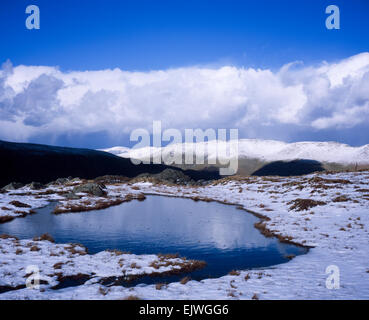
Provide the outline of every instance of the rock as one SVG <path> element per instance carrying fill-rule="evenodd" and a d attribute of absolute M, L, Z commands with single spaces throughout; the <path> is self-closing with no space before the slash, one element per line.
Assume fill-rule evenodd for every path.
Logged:
<path fill-rule="evenodd" d="M 26 186 L 33 190 L 39 190 L 44 188 L 45 186 L 42 184 L 38 182 L 32 182 Z"/>
<path fill-rule="evenodd" d="M 97 183 L 102 189 L 106 189 L 106 187 L 104 183 Z"/>
<path fill-rule="evenodd" d="M 101 176 L 94 179 L 94 182 L 98 184 L 109 184 L 118 183 L 127 182 L 131 179 L 124 176 L 110 175 L 104 175 L 106 176 Z"/>
<path fill-rule="evenodd" d="M 198 186 L 206 186 L 209 182 L 203 179 L 201 179 L 193 183 L 193 185 Z"/>
<path fill-rule="evenodd" d="M 15 182 L 11 182 L 11 183 L 2 188 L 2 190 L 8 191 L 11 190 L 15 190 L 23 187 L 24 185 L 21 183 Z"/>
<path fill-rule="evenodd" d="M 137 177 L 132 180 L 136 181 L 143 178 L 153 178 L 159 181 L 164 182 L 168 182 L 174 184 L 188 185 L 189 184 L 191 185 L 195 183 L 189 176 L 185 175 L 182 171 L 173 169 L 166 169 L 161 172 L 156 174 L 143 173 L 138 175 Z"/>
<path fill-rule="evenodd" d="M 69 181 L 68 178 L 58 178 L 57 180 L 53 181 L 50 182 L 46 184 L 47 187 L 55 185 L 63 185 L 67 183 Z"/>
<path fill-rule="evenodd" d="M 65 194 L 64 197 L 69 200 L 76 200 L 81 198 L 81 197 L 77 195 L 72 192 L 69 192 Z"/>
<path fill-rule="evenodd" d="M 147 173 L 142 173 L 136 176 L 138 177 L 135 178 L 146 178 L 154 176 L 154 175 Z"/>
<path fill-rule="evenodd" d="M 69 181 L 69 179 L 67 178 L 57 178 L 59 179 L 55 180 L 54 184 L 61 185 L 63 185 Z"/>
<path fill-rule="evenodd" d="M 106 193 L 103 189 L 106 187 L 103 185 L 102 185 L 94 183 L 88 183 L 84 184 L 74 187 L 73 191 L 74 195 L 76 193 L 87 193 L 96 196 L 102 196 L 106 195 Z"/>
<path fill-rule="evenodd" d="M 162 180 L 167 181 L 173 183 L 177 183 L 182 184 L 190 181 L 192 179 L 191 178 L 185 175 L 182 171 L 171 169 L 166 169 L 159 173 L 152 176 L 158 179 L 158 180 Z"/>

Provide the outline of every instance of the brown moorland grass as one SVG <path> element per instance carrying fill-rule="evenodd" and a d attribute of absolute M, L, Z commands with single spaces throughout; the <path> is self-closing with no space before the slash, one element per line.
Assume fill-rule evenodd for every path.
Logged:
<path fill-rule="evenodd" d="M 131 262 L 130 268 L 135 269 L 139 269 L 142 268 L 138 265 L 136 264 L 138 263 L 133 262 L 132 264 Z"/>
<path fill-rule="evenodd" d="M 56 191 L 49 189 L 47 189 L 47 190 L 39 192 L 38 192 L 35 194 L 39 196 L 46 195 L 50 195 L 56 193 Z"/>
<path fill-rule="evenodd" d="M 54 209 L 53 213 L 55 214 L 68 213 L 79 212 L 83 212 L 95 210 L 99 210 L 103 209 L 120 204 L 127 201 L 127 199 L 117 198 L 116 199 L 112 199 L 108 201 L 106 201 L 100 200 L 95 203 L 91 205 L 85 203 L 65 205 L 66 206 L 58 206 Z"/>
<path fill-rule="evenodd" d="M 19 208 L 31 208 L 31 206 L 29 205 L 16 200 L 12 200 L 14 201 L 9 202 L 9 204 Z"/>
<path fill-rule="evenodd" d="M 134 295 L 130 295 L 124 298 L 122 299 L 125 300 L 142 300 L 140 298 Z"/>
<path fill-rule="evenodd" d="M 166 287 L 166 283 L 156 283 L 155 288 L 157 289 L 155 290 L 160 290 L 165 287 Z"/>
<path fill-rule="evenodd" d="M 133 194 L 129 193 L 123 198 L 109 198 L 105 200 L 98 200 L 94 204 L 92 200 L 86 200 L 82 201 L 78 204 L 66 204 L 58 206 L 54 209 L 53 213 L 56 214 L 76 212 L 82 212 L 105 209 L 112 206 L 118 205 L 124 202 L 128 202 L 134 200 L 143 201 L 147 198 L 143 193 L 137 194 Z"/>
<path fill-rule="evenodd" d="M 160 267 L 173 267 L 173 269 L 169 271 L 168 270 L 168 274 L 172 274 L 187 273 L 192 272 L 192 271 L 204 268 L 207 265 L 205 261 L 195 260 L 186 260 L 186 258 L 182 258 L 182 261 L 173 261 L 160 259 L 151 263 L 150 266 L 154 268 L 155 269 L 160 269 Z M 156 273 L 153 274 L 156 275 Z"/>
<path fill-rule="evenodd" d="M 59 263 L 55 263 L 53 266 L 54 269 L 61 269 L 63 264 L 65 263 L 62 262 L 57 262 Z"/>
<path fill-rule="evenodd" d="M 252 300 L 259 300 L 259 297 L 255 292 L 252 297 Z"/>
<path fill-rule="evenodd" d="M 303 199 L 299 198 L 286 203 L 289 205 L 291 205 L 290 210 L 302 211 L 307 210 L 313 207 L 318 206 L 326 205 L 327 204 L 326 202 L 309 199 Z"/>
<path fill-rule="evenodd" d="M 34 237 L 33 240 L 34 241 L 42 241 L 46 240 L 50 242 L 55 243 L 55 241 L 52 237 L 52 236 L 47 233 L 45 233 L 38 237 Z"/>
<path fill-rule="evenodd" d="M 105 251 L 110 252 L 116 255 L 117 256 L 123 255 L 124 253 L 125 252 L 115 249 L 108 249 Z"/>
<path fill-rule="evenodd" d="M 256 228 L 266 237 L 276 237 L 280 242 L 284 243 L 293 244 L 300 247 L 307 248 L 307 249 L 311 247 L 307 246 L 306 246 L 300 243 L 296 242 L 293 241 L 293 237 L 291 236 L 283 235 L 279 234 L 275 234 L 274 232 L 267 228 L 265 220 L 261 220 L 261 221 L 254 224 L 255 228 Z"/>
<path fill-rule="evenodd" d="M 0 223 L 5 223 L 11 221 L 16 217 L 12 216 L 0 216 Z"/>
<path fill-rule="evenodd" d="M 158 256 L 160 260 L 169 259 L 174 259 L 179 258 L 179 254 L 177 253 L 173 254 L 169 253 L 165 254 L 159 253 Z M 183 259 L 185 259 L 184 257 Z"/>
<path fill-rule="evenodd" d="M 143 194 L 138 194 L 140 195 L 136 196 L 136 199 L 139 201 L 144 201 L 146 198 L 147 197 Z"/>
<path fill-rule="evenodd" d="M 1 234 L 0 237 L 0 239 L 10 239 L 19 240 L 17 237 L 6 234 Z"/>
<path fill-rule="evenodd" d="M 98 289 L 100 294 L 104 296 L 109 292 L 109 288 L 98 287 L 100 288 Z"/>
<path fill-rule="evenodd" d="M 228 274 L 232 276 L 239 276 L 240 274 L 240 272 L 236 270 L 233 270 L 228 273 Z"/>
<path fill-rule="evenodd" d="M 67 247 L 64 248 L 70 253 L 73 254 L 86 255 L 88 251 L 86 247 L 84 245 L 77 243 L 72 243 Z M 80 247 L 83 249 L 78 250 L 77 251 L 76 247 Z"/>
<path fill-rule="evenodd" d="M 188 276 L 185 277 L 180 280 L 180 284 L 184 285 L 190 281 L 192 279 Z"/>
<path fill-rule="evenodd" d="M 311 183 L 320 183 L 337 184 L 352 184 L 352 182 L 348 180 L 344 179 L 330 179 L 319 177 L 320 176 L 316 176 L 308 180 Z"/>
<path fill-rule="evenodd" d="M 269 238 L 274 236 L 273 232 L 270 231 L 267 227 L 265 222 L 261 220 L 261 221 L 258 222 L 254 224 L 254 227 L 258 229 L 264 236 Z"/>
<path fill-rule="evenodd" d="M 332 201 L 335 202 L 346 202 L 351 200 L 350 198 L 344 195 L 340 195 L 342 196 L 339 196 L 333 199 Z"/>

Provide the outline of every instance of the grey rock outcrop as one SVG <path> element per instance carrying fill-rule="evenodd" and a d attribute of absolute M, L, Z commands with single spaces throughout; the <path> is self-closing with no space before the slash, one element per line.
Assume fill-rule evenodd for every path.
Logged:
<path fill-rule="evenodd" d="M 101 184 L 91 183 L 87 183 L 75 187 L 73 188 L 73 192 L 74 194 L 79 193 L 87 193 L 96 196 L 102 196 L 106 195 L 106 191 L 104 191 L 105 186 Z"/>
<path fill-rule="evenodd" d="M 26 186 L 33 190 L 39 190 L 44 188 L 45 186 L 42 184 L 38 182 L 32 182 Z"/>
<path fill-rule="evenodd" d="M 12 182 L 2 188 L 2 190 L 6 191 L 15 190 L 23 187 L 24 185 L 21 183 L 16 182 Z"/>
<path fill-rule="evenodd" d="M 182 171 L 171 169 L 166 169 L 161 172 L 157 174 L 152 174 L 144 173 L 137 176 L 136 178 L 146 178 L 151 177 L 163 182 L 167 182 L 175 184 L 193 184 L 194 182 L 189 176 L 185 175 Z"/>

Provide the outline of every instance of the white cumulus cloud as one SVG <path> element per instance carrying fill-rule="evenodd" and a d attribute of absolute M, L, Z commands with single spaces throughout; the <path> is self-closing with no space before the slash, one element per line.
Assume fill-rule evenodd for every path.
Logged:
<path fill-rule="evenodd" d="M 316 66 L 305 66 L 300 63 L 292 63 L 284 66 L 276 71 L 228 66 L 217 68 L 191 67 L 144 72 L 130 72 L 119 69 L 94 71 L 82 71 L 62 72 L 56 67 L 34 66 L 13 66 L 8 62 L 4 64 L 0 72 L 0 138 L 25 141 L 36 135 L 51 135 L 55 136 L 73 132 L 84 134 L 93 132 L 104 131 L 111 135 L 129 134 L 131 130 L 138 128 L 150 129 L 153 120 L 162 120 L 164 127 L 177 128 L 239 128 L 241 136 L 273 126 L 284 127 L 287 133 L 290 127 L 303 127 L 313 130 L 349 128 L 364 124 L 369 124 L 369 53 L 362 53 L 331 64 L 326 62 Z"/>

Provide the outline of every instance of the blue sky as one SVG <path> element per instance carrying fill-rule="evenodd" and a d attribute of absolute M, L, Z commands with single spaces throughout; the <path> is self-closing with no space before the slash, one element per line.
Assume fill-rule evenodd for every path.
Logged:
<path fill-rule="evenodd" d="M 129 131 L 139 126 L 149 128 L 153 120 L 163 120 L 166 127 L 240 128 L 240 137 L 247 138 L 278 139 L 286 141 L 317 140 L 331 140 L 357 145 L 369 143 L 369 58 L 365 53 L 369 51 L 369 0 L 261 0 L 257 1 L 215 0 L 132 0 L 128 1 L 108 0 L 2 0 L 0 7 L 0 64 L 8 60 L 3 66 L 0 78 L 0 139 L 96 148 L 128 144 Z M 26 30 L 25 25 L 25 8 L 31 4 L 39 5 L 41 14 L 41 30 Z M 341 30 L 327 30 L 325 26 L 325 7 L 332 3 L 340 7 Z M 283 65 L 296 62 L 286 71 L 281 72 Z"/>
<path fill-rule="evenodd" d="M 275 68 L 294 60 L 302 60 L 306 63 L 315 63 L 319 61 L 340 59 L 369 50 L 369 40 L 364 38 L 369 32 L 369 2 L 365 0 L 297 0 L 262 0 L 256 1 L 238 0 L 122 0 L 64 0 L 60 1 L 38 0 L 3 0 L 1 4 L 0 17 L 0 26 L 2 40 L 0 44 L 0 62 L 9 59 L 15 64 L 60 66 L 64 70 L 94 70 L 118 67 L 125 70 L 144 70 L 161 69 L 198 64 L 219 64 L 230 63 L 248 67 Z M 31 31 L 24 27 L 25 7 L 30 4 L 37 4 L 41 12 L 41 30 Z M 326 30 L 325 25 L 325 7 L 332 3 L 339 6 L 341 13 L 341 30 Z"/>

